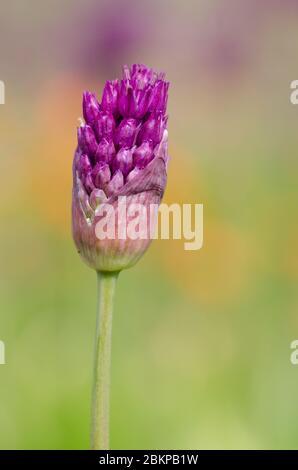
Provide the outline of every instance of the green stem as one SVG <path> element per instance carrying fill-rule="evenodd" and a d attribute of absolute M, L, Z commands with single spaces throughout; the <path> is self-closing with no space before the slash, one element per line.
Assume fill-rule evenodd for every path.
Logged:
<path fill-rule="evenodd" d="M 98 302 L 96 327 L 95 350 L 94 375 L 92 405 L 91 449 L 96 450 L 109 450 L 109 401 L 110 379 L 111 353 L 112 314 L 113 308 L 113 301 L 118 273 L 98 272 Z"/>

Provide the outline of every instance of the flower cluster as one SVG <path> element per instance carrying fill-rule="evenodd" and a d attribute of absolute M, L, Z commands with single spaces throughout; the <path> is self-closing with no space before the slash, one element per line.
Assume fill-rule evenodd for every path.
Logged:
<path fill-rule="evenodd" d="M 105 86 L 100 104 L 93 93 L 85 92 L 83 96 L 83 112 L 85 121 L 78 129 L 78 146 L 80 155 L 76 163 L 76 169 L 88 195 L 99 189 L 108 197 L 113 195 L 152 161 L 166 129 L 167 118 L 165 115 L 169 82 L 164 81 L 163 74 L 157 74 L 143 65 L 133 65 L 130 69 L 125 66 L 122 80 L 108 81 Z"/>
<path fill-rule="evenodd" d="M 110 269 L 102 266 L 102 261 L 98 261 L 104 248 L 88 232 L 88 225 L 94 225 L 97 208 L 102 204 L 113 200 L 120 195 L 131 196 L 146 193 L 150 203 L 150 196 L 159 203 L 166 185 L 167 141 L 167 122 L 166 109 L 169 83 L 165 81 L 164 74 L 159 74 L 143 65 L 134 64 L 130 68 L 124 66 L 122 79 L 106 82 L 100 103 L 94 94 L 87 91 L 83 93 L 83 113 L 84 119 L 78 129 L 78 146 L 74 158 L 73 173 L 74 177 L 73 196 L 73 228 L 74 238 L 80 252 L 89 253 L 83 257 L 96 269 Z"/>

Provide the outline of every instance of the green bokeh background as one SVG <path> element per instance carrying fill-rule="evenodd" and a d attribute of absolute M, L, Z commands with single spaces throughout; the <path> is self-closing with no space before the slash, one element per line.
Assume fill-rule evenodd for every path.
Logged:
<path fill-rule="evenodd" d="M 100 92 L 105 80 L 119 76 L 121 63 L 142 62 L 165 71 L 171 83 L 169 103 L 170 163 L 166 202 L 204 203 L 204 247 L 196 252 L 186 252 L 181 241 L 156 241 L 137 266 L 119 276 L 113 328 L 111 419 L 111 446 L 115 449 L 261 449 L 298 448 L 298 367 L 290 363 L 290 343 L 298 337 L 297 173 L 298 107 L 290 104 L 290 82 L 298 78 L 298 1 L 289 0 L 150 1 L 58 1 L 45 2 L 12 0 L 1 7 L 0 30 L 0 78 L 6 85 L 6 104 L 0 106 L 0 208 L 1 212 L 0 251 L 0 338 L 6 345 L 6 365 L 0 365 L 0 449 L 88 449 L 92 363 L 95 323 L 96 275 L 81 262 L 72 243 L 70 225 L 71 161 L 75 146 L 77 118 L 81 115 L 81 93 L 85 88 Z"/>

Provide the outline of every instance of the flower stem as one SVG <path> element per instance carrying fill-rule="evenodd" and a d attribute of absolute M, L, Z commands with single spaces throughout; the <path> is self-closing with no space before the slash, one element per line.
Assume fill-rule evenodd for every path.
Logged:
<path fill-rule="evenodd" d="M 91 450 L 109 450 L 109 403 L 110 381 L 111 351 L 112 316 L 113 306 L 113 300 L 118 272 L 98 272 L 98 302 L 96 327 L 95 350 L 92 408 Z"/>

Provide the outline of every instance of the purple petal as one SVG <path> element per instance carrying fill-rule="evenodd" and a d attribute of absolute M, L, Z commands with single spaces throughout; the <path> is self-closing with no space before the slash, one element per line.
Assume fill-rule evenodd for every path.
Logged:
<path fill-rule="evenodd" d="M 103 92 L 102 101 L 101 103 L 103 111 L 114 114 L 117 112 L 118 86 L 118 82 L 119 81 L 116 80 L 112 81 L 107 81 L 104 88 Z"/>
<path fill-rule="evenodd" d="M 100 111 L 100 107 L 95 95 L 95 94 L 85 91 L 83 94 L 83 113 L 85 121 L 89 124 L 90 124 L 95 120 L 98 118 Z"/>
<path fill-rule="evenodd" d="M 154 78 L 154 74 L 153 70 L 148 68 L 144 65 L 140 64 L 133 64 L 130 71 L 131 80 L 133 84 L 133 85 L 139 89 L 144 89 L 147 84 L 152 83 L 152 82 Z"/>
<path fill-rule="evenodd" d="M 137 119 L 142 119 L 146 113 L 147 113 L 151 95 L 151 90 L 152 89 L 148 88 L 145 90 L 134 90 L 131 97 L 129 112 L 129 116 L 134 118 Z"/>
<path fill-rule="evenodd" d="M 128 81 L 121 80 L 119 89 L 118 106 L 118 110 L 120 114 L 124 117 L 129 117 L 129 113 L 131 97 L 132 97 L 133 90 Z"/>
<path fill-rule="evenodd" d="M 102 139 L 104 137 L 108 139 L 112 139 L 114 133 L 115 127 L 115 121 L 113 116 L 111 113 L 107 114 L 100 113 L 97 119 L 94 123 L 93 126 L 94 132 L 96 136 L 98 142 L 100 142 Z"/>
<path fill-rule="evenodd" d="M 120 147 L 130 147 L 134 144 L 137 127 L 137 121 L 134 119 L 123 119 L 120 124 L 116 130 L 114 140 L 116 145 Z"/>
<path fill-rule="evenodd" d="M 145 141 L 134 151 L 133 156 L 134 165 L 138 167 L 139 168 L 144 168 L 154 157 L 153 150 L 153 146 L 152 142 L 146 141 Z"/>
<path fill-rule="evenodd" d="M 81 154 L 81 155 L 77 164 L 77 168 L 79 172 L 80 178 L 82 175 L 86 175 L 86 174 L 91 172 L 92 170 L 92 166 L 89 158 L 87 154 Z"/>
<path fill-rule="evenodd" d="M 96 154 L 98 144 L 97 143 L 94 133 L 92 129 L 89 125 L 85 125 L 78 128 L 78 142 L 80 147 L 82 151 L 92 156 Z"/>
<path fill-rule="evenodd" d="M 120 170 L 124 176 L 128 176 L 126 175 L 132 170 L 133 164 L 133 151 L 130 149 L 125 148 L 121 148 L 115 157 L 113 161 L 113 171 L 115 172 L 118 170 Z"/>
<path fill-rule="evenodd" d="M 164 114 L 166 109 L 169 84 L 170 83 L 159 80 L 160 81 L 157 81 L 152 91 L 150 104 L 148 110 L 150 112 L 160 112 Z"/>
<path fill-rule="evenodd" d="M 103 161 L 109 164 L 111 163 L 116 153 L 114 144 L 112 140 L 110 139 L 103 138 L 99 144 L 98 145 L 97 150 L 95 156 L 95 160 L 96 162 Z"/>
<path fill-rule="evenodd" d="M 158 144 L 161 140 L 165 126 L 166 122 L 161 113 L 154 113 L 149 116 L 147 121 L 142 126 L 138 135 L 138 144 L 140 144 L 144 141 L 152 141 L 154 146 Z"/>
<path fill-rule="evenodd" d="M 96 188 L 101 188 L 101 189 L 110 181 L 111 177 L 111 173 L 109 165 L 105 162 L 100 161 L 96 164 L 92 171 L 92 177 L 94 184 Z"/>

